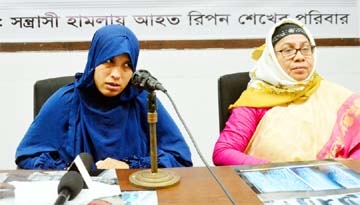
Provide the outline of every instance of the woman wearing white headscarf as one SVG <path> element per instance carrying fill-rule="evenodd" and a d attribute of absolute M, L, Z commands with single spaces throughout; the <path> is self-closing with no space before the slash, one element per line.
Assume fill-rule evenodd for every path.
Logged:
<path fill-rule="evenodd" d="M 253 58 L 258 61 L 250 72 L 250 81 L 247 88 L 235 103 L 230 106 L 231 114 L 215 145 L 213 156 L 214 165 L 264 164 L 262 163 L 301 161 L 333 158 L 360 158 L 360 96 L 345 88 L 323 79 L 316 71 L 316 47 L 314 39 L 309 31 L 300 22 L 290 19 L 284 19 L 271 28 L 265 40 L 265 44 L 253 51 Z"/>

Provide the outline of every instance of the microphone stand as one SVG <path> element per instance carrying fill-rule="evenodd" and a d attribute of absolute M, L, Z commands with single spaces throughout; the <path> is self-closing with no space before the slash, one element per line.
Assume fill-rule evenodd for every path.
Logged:
<path fill-rule="evenodd" d="M 173 172 L 169 170 L 164 170 L 158 169 L 157 152 L 157 137 L 156 132 L 157 114 L 156 95 L 154 90 L 150 90 L 148 96 L 148 116 L 147 121 L 148 119 L 150 134 L 150 144 L 151 166 L 151 170 L 141 170 L 134 173 L 129 176 L 130 182 L 135 185 L 146 188 L 158 188 L 171 186 L 177 184 L 180 180 L 180 176 Z"/>

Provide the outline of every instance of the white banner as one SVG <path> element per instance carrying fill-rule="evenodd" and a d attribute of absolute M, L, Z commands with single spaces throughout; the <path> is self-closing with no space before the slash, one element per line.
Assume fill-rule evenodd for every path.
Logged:
<path fill-rule="evenodd" d="M 141 40 L 183 40 L 206 39 L 235 39 L 264 38 L 269 27 L 283 18 L 294 18 L 308 25 L 315 38 L 360 38 L 359 4 L 356 0 L 335 0 L 325 2 L 312 0 L 299 3 L 295 1 L 249 1 L 215 1 L 193 2 L 188 0 L 186 5 L 180 2 L 166 1 L 153 2 L 152 4 L 147 1 L 103 1 L 79 1 L 56 3 L 36 1 L 1 2 L 0 13 L 0 42 L 42 42 L 77 41 L 89 41 L 96 29 L 102 26 L 112 24 L 119 24 L 127 26 L 132 29 Z"/>

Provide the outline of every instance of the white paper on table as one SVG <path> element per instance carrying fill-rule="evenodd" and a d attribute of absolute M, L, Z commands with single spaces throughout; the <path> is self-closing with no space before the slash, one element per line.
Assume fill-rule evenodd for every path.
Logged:
<path fill-rule="evenodd" d="M 15 205 L 25 205 L 34 204 L 43 205 L 53 204 L 56 200 L 58 195 L 57 190 L 58 185 L 60 181 L 14 181 L 9 183 L 15 186 Z M 93 181 L 93 189 L 82 189 L 80 193 L 72 200 L 67 202 L 66 204 L 71 205 L 81 205 L 86 204 L 94 199 L 106 196 L 117 195 L 121 194 L 120 185 L 111 185 Z"/>
<path fill-rule="evenodd" d="M 158 205 L 158 201 L 157 194 L 155 190 L 147 190 L 143 191 L 123 191 L 122 194 L 122 199 L 124 203 L 124 204 L 128 205 L 145 205 L 143 204 L 150 205 Z"/>

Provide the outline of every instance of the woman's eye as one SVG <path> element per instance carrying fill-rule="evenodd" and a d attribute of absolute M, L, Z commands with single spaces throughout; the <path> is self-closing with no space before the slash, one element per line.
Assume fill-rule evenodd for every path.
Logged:
<path fill-rule="evenodd" d="M 123 66 L 127 67 L 132 68 L 132 65 L 129 63 L 127 63 Z"/>

